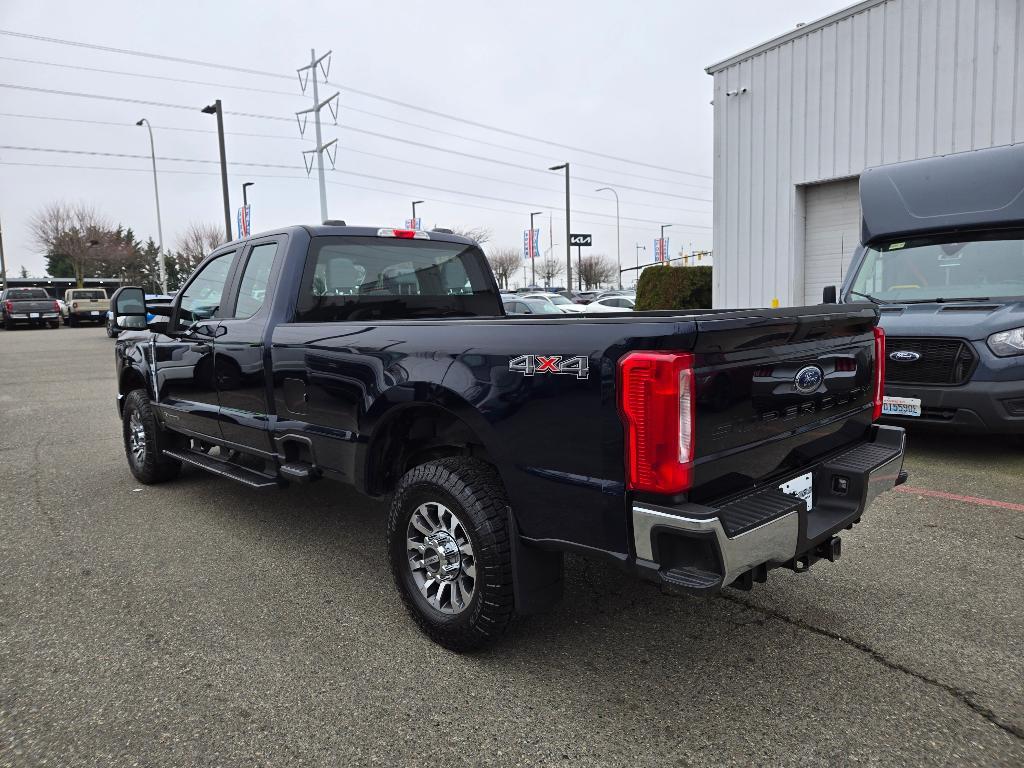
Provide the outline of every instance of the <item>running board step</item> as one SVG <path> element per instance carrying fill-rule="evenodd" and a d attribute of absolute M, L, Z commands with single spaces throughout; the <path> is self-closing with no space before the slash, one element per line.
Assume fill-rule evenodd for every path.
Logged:
<path fill-rule="evenodd" d="M 167 456 L 217 475 L 230 479 L 252 488 L 261 489 L 279 487 L 279 482 L 275 477 L 212 457 L 202 453 L 166 449 L 162 452 Z"/>

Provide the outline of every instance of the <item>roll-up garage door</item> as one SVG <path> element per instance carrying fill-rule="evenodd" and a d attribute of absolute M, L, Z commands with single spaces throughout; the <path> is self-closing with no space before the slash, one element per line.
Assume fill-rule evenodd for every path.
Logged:
<path fill-rule="evenodd" d="M 819 304 L 822 299 L 822 289 L 828 285 L 839 285 L 848 268 L 851 256 L 859 240 L 860 214 L 857 178 L 811 185 L 804 188 L 805 218 L 804 245 L 804 303 L 808 305 Z"/>

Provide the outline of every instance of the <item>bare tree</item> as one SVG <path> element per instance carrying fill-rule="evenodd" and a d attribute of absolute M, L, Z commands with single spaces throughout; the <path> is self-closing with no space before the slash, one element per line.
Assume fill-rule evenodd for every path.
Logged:
<path fill-rule="evenodd" d="M 564 263 L 558 258 L 547 257 L 538 261 L 536 267 L 536 271 L 543 281 L 546 286 L 549 286 L 556 278 L 564 273 Z"/>
<path fill-rule="evenodd" d="M 215 224 L 193 222 L 188 227 L 177 239 L 176 244 L 177 249 L 175 254 L 178 270 L 183 276 L 189 275 L 209 253 L 224 242 L 221 228 Z"/>
<path fill-rule="evenodd" d="M 63 257 L 72 266 L 77 285 L 81 287 L 85 276 L 106 257 L 104 244 L 109 242 L 108 236 L 112 231 L 108 222 L 91 206 L 85 203 L 71 204 L 63 202 L 54 202 L 35 213 L 30 220 L 29 227 L 36 244 L 49 255 Z"/>
<path fill-rule="evenodd" d="M 608 256 L 595 254 L 583 257 L 579 263 L 579 269 L 582 280 L 587 288 L 598 287 L 603 284 L 616 282 L 617 272 L 617 265 Z"/>
<path fill-rule="evenodd" d="M 490 240 L 493 234 L 490 228 L 483 226 L 475 227 L 451 227 L 454 234 L 473 240 L 479 245 L 482 246 Z"/>
<path fill-rule="evenodd" d="M 502 247 L 491 249 L 487 255 L 487 259 L 498 283 L 500 288 L 508 288 L 509 280 L 522 264 L 521 254 L 514 248 Z"/>

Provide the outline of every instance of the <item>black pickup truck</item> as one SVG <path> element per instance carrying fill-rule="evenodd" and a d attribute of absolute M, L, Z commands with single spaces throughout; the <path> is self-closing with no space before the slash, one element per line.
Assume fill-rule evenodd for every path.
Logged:
<path fill-rule="evenodd" d="M 261 489 L 331 478 L 372 496 L 391 497 L 386 536 L 394 579 L 413 617 L 430 637 L 455 650 L 480 646 L 501 634 L 513 616 L 548 608 L 561 594 L 564 551 L 602 558 L 675 590 L 709 595 L 728 585 L 747 590 L 780 565 L 799 571 L 840 554 L 839 532 L 856 524 L 875 496 L 903 481 L 904 430 L 875 424 L 881 409 L 884 344 L 876 307 L 869 303 L 766 310 L 614 313 L 505 317 L 498 287 L 477 244 L 449 233 L 329 225 L 291 227 L 222 246 L 202 263 L 169 306 L 147 306 L 142 289 L 124 288 L 112 300 L 121 328 L 148 312 L 159 317 L 144 330 L 122 332 L 116 344 L 117 401 L 129 467 L 143 484 L 173 479 L 185 463 Z"/>

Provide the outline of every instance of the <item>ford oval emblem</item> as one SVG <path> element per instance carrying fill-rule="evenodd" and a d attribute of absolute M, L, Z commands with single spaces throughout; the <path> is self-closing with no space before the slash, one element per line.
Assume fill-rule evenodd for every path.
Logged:
<path fill-rule="evenodd" d="M 908 350 L 898 350 L 890 353 L 889 358 L 894 361 L 899 362 L 915 362 L 921 358 L 921 354 L 917 352 Z"/>
<path fill-rule="evenodd" d="M 797 391 L 802 394 L 808 394 L 817 390 L 823 381 L 824 376 L 821 368 L 812 365 L 801 368 L 796 374 L 794 378 L 794 385 Z"/>

